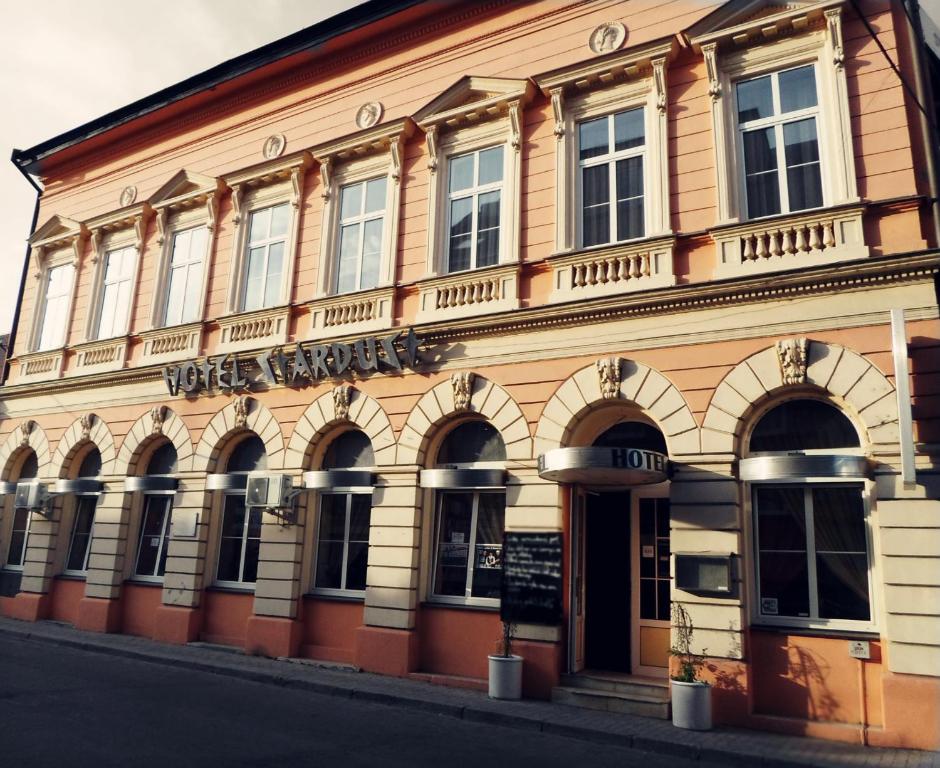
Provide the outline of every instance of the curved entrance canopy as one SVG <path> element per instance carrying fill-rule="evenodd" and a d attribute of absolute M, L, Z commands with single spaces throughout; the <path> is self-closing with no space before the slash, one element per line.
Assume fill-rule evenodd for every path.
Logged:
<path fill-rule="evenodd" d="M 539 456 L 538 461 L 539 476 L 546 480 L 591 486 L 608 486 L 627 487 L 659 483 L 668 479 L 668 457 L 663 453 L 651 450 L 626 447 L 593 447 L 568 447 L 551 450 Z"/>

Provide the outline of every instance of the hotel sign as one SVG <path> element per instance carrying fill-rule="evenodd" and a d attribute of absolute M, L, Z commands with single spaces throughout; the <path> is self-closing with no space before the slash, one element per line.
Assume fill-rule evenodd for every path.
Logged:
<path fill-rule="evenodd" d="M 162 376 L 171 396 L 181 393 L 188 395 L 215 390 L 227 392 L 249 389 L 255 383 L 276 384 L 297 387 L 322 379 L 338 377 L 349 371 L 355 370 L 361 373 L 378 372 L 383 373 L 400 372 L 405 368 L 414 369 L 419 362 L 418 351 L 423 342 L 410 327 L 406 333 L 399 332 L 383 337 L 366 337 L 350 343 L 314 344 L 297 343 L 293 348 L 275 348 L 252 358 L 260 370 L 260 379 L 250 379 L 243 375 L 238 355 L 229 354 L 163 367 Z"/>

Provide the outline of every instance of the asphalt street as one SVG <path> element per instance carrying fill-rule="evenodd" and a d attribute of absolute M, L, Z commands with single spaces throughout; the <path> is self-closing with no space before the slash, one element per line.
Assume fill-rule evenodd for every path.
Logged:
<path fill-rule="evenodd" d="M 254 766 L 536 766 L 599 766 L 674 768 L 706 764 L 536 732 L 528 732 L 350 699 L 339 698 L 91 652 L 0 636 L 0 766 L 71 768 L 117 766 L 127 768 L 205 766 L 230 768 Z"/>

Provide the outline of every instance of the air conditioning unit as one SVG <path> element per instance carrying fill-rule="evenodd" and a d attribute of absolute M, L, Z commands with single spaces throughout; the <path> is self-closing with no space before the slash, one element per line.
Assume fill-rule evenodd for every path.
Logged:
<path fill-rule="evenodd" d="M 249 474 L 246 487 L 246 506 L 253 507 L 261 507 L 267 509 L 282 509 L 289 508 L 293 499 L 292 488 L 292 478 L 288 475 L 259 473 L 257 474 Z"/>
<path fill-rule="evenodd" d="M 15 498 L 15 508 L 25 508 L 31 511 L 36 511 L 45 512 L 47 508 L 50 496 L 47 483 L 38 482 L 25 482 L 17 484 Z"/>

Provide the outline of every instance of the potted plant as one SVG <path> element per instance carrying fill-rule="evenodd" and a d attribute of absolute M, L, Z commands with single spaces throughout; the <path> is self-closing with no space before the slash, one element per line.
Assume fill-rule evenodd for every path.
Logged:
<path fill-rule="evenodd" d="M 511 622 L 502 621 L 502 634 L 499 644 L 499 653 L 488 656 L 489 668 L 489 697 L 496 699 L 510 699 L 517 700 L 521 698 L 522 676 L 522 657 L 513 654 L 512 649 L 515 627 Z"/>
<path fill-rule="evenodd" d="M 672 691 L 671 701 L 672 707 L 672 721 L 674 726 L 694 730 L 710 730 L 712 726 L 711 707 L 711 687 L 698 676 L 704 663 L 704 657 L 693 652 L 692 647 L 694 627 L 689 613 L 681 603 L 672 603 L 672 618 L 674 637 L 674 643 L 669 653 L 677 659 L 678 668 L 675 674 L 671 675 Z"/>

